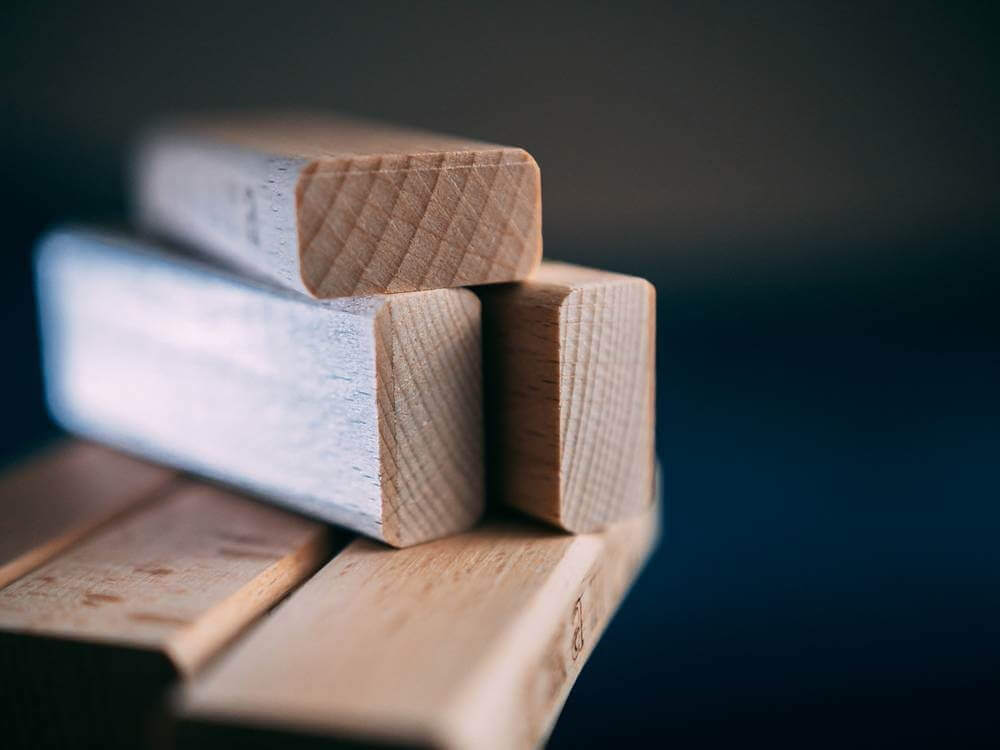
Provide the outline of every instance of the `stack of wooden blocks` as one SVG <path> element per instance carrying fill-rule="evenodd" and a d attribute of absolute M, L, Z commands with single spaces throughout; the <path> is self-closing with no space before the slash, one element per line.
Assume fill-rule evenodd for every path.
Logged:
<path fill-rule="evenodd" d="M 228 121 L 174 121 L 146 134 L 134 160 L 135 235 L 76 227 L 54 230 L 38 246 L 37 269 L 46 389 L 53 416 L 71 432 L 95 442 L 67 441 L 10 470 L 0 481 L 0 666 L 5 746 L 321 746 L 329 742 L 457 748 L 530 747 L 544 741 L 584 661 L 653 546 L 658 527 L 653 439 L 655 293 L 643 279 L 541 260 L 541 181 L 536 162 L 523 150 L 345 119 L 288 116 Z"/>

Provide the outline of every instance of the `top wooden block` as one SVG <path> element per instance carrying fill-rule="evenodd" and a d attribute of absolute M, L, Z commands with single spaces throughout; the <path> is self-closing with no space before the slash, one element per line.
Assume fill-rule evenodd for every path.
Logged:
<path fill-rule="evenodd" d="M 319 298 L 402 292 L 520 280 L 529 276 L 541 259 L 541 215 L 540 172 L 534 159 L 524 150 L 351 119 L 289 115 L 271 117 L 177 123 L 154 130 L 142 141 L 135 164 L 135 204 L 142 227 L 190 244 L 241 268 Z"/>

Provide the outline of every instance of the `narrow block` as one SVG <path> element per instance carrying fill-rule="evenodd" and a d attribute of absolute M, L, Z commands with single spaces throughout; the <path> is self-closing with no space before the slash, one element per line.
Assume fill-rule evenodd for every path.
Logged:
<path fill-rule="evenodd" d="M 117 235 L 81 230 L 61 230 L 42 240 L 37 262 L 47 394 L 52 413 L 67 429 L 231 484 L 400 547 L 465 529 L 480 515 L 483 505 L 482 405 L 479 301 L 471 291 L 454 289 L 321 302 L 268 286 L 247 282 L 159 248 Z"/>
<path fill-rule="evenodd" d="M 135 201 L 139 223 L 152 231 L 183 242 L 294 289 L 322 298 L 413 291 L 523 279 L 537 266 L 541 256 L 540 169 L 525 150 L 346 118 L 285 115 L 179 122 L 153 130 L 141 144 L 135 162 Z"/>
<path fill-rule="evenodd" d="M 527 520 L 494 520 L 468 533 L 401 551 L 391 551 L 363 539 L 353 542 L 207 671 L 187 685 L 178 703 L 179 735 L 185 747 L 229 746 L 254 739 L 261 746 L 284 746 L 293 739 L 355 741 L 407 747 L 464 748 L 536 747 L 545 739 L 577 675 L 651 549 L 659 528 L 656 509 L 597 534 L 572 536 L 544 529 Z"/>
<path fill-rule="evenodd" d="M 97 445 L 69 440 L 56 445 L 13 468 L 0 478 L 0 588 L 51 558 L 106 522 L 133 507 L 171 480 L 173 472 L 132 458 Z"/>
<path fill-rule="evenodd" d="M 477 289 L 483 305 L 489 468 L 492 487 L 505 502 L 572 532 L 589 532 L 642 511 L 649 502 L 654 476 L 655 289 L 644 279 L 547 261 L 529 282 Z"/>
<path fill-rule="evenodd" d="M 328 554 L 329 534 L 323 525 L 272 507 L 241 498 L 217 487 L 179 480 L 130 514 L 124 515 L 0 591 L 0 725 L 11 729 L 4 737 L 16 747 L 62 746 L 66 742 L 88 746 L 139 746 L 155 732 L 166 689 L 177 677 L 190 676 L 239 632 L 323 563 Z"/>

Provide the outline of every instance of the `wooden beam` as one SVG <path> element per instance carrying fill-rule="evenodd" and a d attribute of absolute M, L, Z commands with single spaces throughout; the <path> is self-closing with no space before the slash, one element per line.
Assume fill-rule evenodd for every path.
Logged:
<path fill-rule="evenodd" d="M 330 538 L 324 525 L 248 500 L 216 487 L 178 480 L 167 490 L 6 587 L 0 593 L 0 725 L 14 729 L 14 746 L 35 747 L 71 741 L 93 746 L 138 746 L 153 730 L 166 687 L 179 675 L 190 675 L 262 613 L 315 570 L 327 557 Z"/>
<path fill-rule="evenodd" d="M 539 168 L 525 150 L 346 118 L 286 115 L 282 116 L 179 122 L 156 129 L 143 141 L 136 160 L 134 185 L 139 222 L 148 229 L 192 245 L 291 288 L 322 298 L 401 292 L 516 280 L 528 277 L 541 258 L 541 205 Z"/>
<path fill-rule="evenodd" d="M 483 511 L 483 437 L 479 300 L 470 290 L 454 289 L 321 302 L 245 280 L 131 238 L 85 229 L 52 232 L 40 245 L 37 267 L 48 400 L 55 416 L 68 429 L 234 485 L 397 546 L 405 546 L 469 528 Z"/>
<path fill-rule="evenodd" d="M 277 747 L 297 736 L 443 748 L 535 747 L 546 738 L 574 680 L 651 549 L 659 529 L 656 509 L 597 534 L 570 536 L 542 528 L 526 520 L 494 520 L 468 533 L 397 552 L 360 539 L 352 543 L 199 678 L 187 685 L 179 702 L 179 735 L 184 746 L 225 746 L 244 736 L 267 737 Z"/>
<path fill-rule="evenodd" d="M 238 496 L 218 487 L 181 480 L 166 494 L 135 513 L 125 517 L 0 590 L 0 627 L 6 632 L 103 643 L 163 651 L 181 673 L 191 673 L 247 623 L 318 566 L 326 553 L 327 535 L 324 525 Z"/>
<path fill-rule="evenodd" d="M 504 502 L 573 532 L 589 532 L 642 511 L 649 503 L 654 475 L 655 289 L 643 279 L 560 263 L 545 262 L 533 279 L 517 284 L 477 289 L 483 304 L 483 319 L 490 486 Z"/>
<path fill-rule="evenodd" d="M 168 483 L 174 474 L 169 470 L 143 462 L 94 444 L 67 440 L 27 460 L 0 477 L 0 588 L 45 562 L 111 519 L 132 508 Z"/>

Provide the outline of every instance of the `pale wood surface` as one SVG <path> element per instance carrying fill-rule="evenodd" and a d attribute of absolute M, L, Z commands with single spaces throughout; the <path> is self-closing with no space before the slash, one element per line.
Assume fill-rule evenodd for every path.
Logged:
<path fill-rule="evenodd" d="M 262 727 L 281 732 L 451 748 L 532 747 L 545 738 L 582 665 L 652 547 L 659 529 L 656 509 L 597 534 L 569 536 L 524 521 L 494 520 L 465 534 L 396 552 L 362 539 L 352 543 L 217 662 L 186 687 L 178 706 L 183 734 L 189 738 L 222 727 Z"/>
<path fill-rule="evenodd" d="M 475 294 L 462 288 L 321 302 L 235 277 L 149 244 L 114 234 L 78 229 L 53 232 L 42 242 L 38 255 L 38 280 L 48 401 L 56 418 L 70 430 L 249 490 L 272 500 L 400 547 L 468 528 L 482 512 L 484 502 L 480 306 Z"/>
<path fill-rule="evenodd" d="M 393 295 L 380 307 L 375 320 L 376 368 L 381 494 L 381 539 L 395 546 L 406 546 L 469 528 L 481 515 L 485 499 L 480 307 L 473 293 L 461 290 Z M 428 295 L 439 298 L 429 302 Z"/>
<path fill-rule="evenodd" d="M 169 492 L 107 526 L 0 591 L 0 632 L 103 644 L 116 647 L 164 652 L 180 673 L 190 673 L 323 562 L 329 545 L 328 533 L 322 524 L 240 497 L 213 486 L 178 480 Z"/>
<path fill-rule="evenodd" d="M 73 441 L 58 444 L 22 463 L 0 477 L 0 588 L 56 555 L 110 519 L 133 507 L 170 481 L 172 472 L 96 445 Z"/>
<path fill-rule="evenodd" d="M 528 277 L 541 258 L 541 196 L 539 168 L 525 150 L 345 118 L 286 115 L 178 122 L 154 130 L 142 143 L 135 162 L 135 200 L 140 224 L 295 289 L 322 298 L 410 291 L 509 281 Z"/>
<path fill-rule="evenodd" d="M 143 464 L 93 446 L 72 443 L 33 465 L 37 494 L 17 493 L 7 496 L 4 511 L 14 517 L 31 517 L 37 504 L 51 502 L 54 508 L 101 495 L 117 496 L 125 485 L 135 485 L 134 502 L 125 510 L 33 570 L 0 589 L 0 719 L 4 748 L 121 747 L 163 746 L 164 696 L 179 675 L 189 675 L 328 558 L 329 532 L 323 525 L 237 496 L 219 488 L 172 476 L 166 469 L 154 472 L 165 480 L 140 488 L 135 478 Z M 3 541 L 19 548 L 45 546 L 43 530 L 59 539 L 64 532 L 53 523 L 43 528 L 19 523 Z"/>
<path fill-rule="evenodd" d="M 654 475 L 655 289 L 643 279 L 560 263 L 545 262 L 533 278 L 519 284 L 479 288 L 483 315 L 491 473 L 497 493 L 509 504 L 573 532 L 588 532 L 640 512 L 649 502 Z"/>

